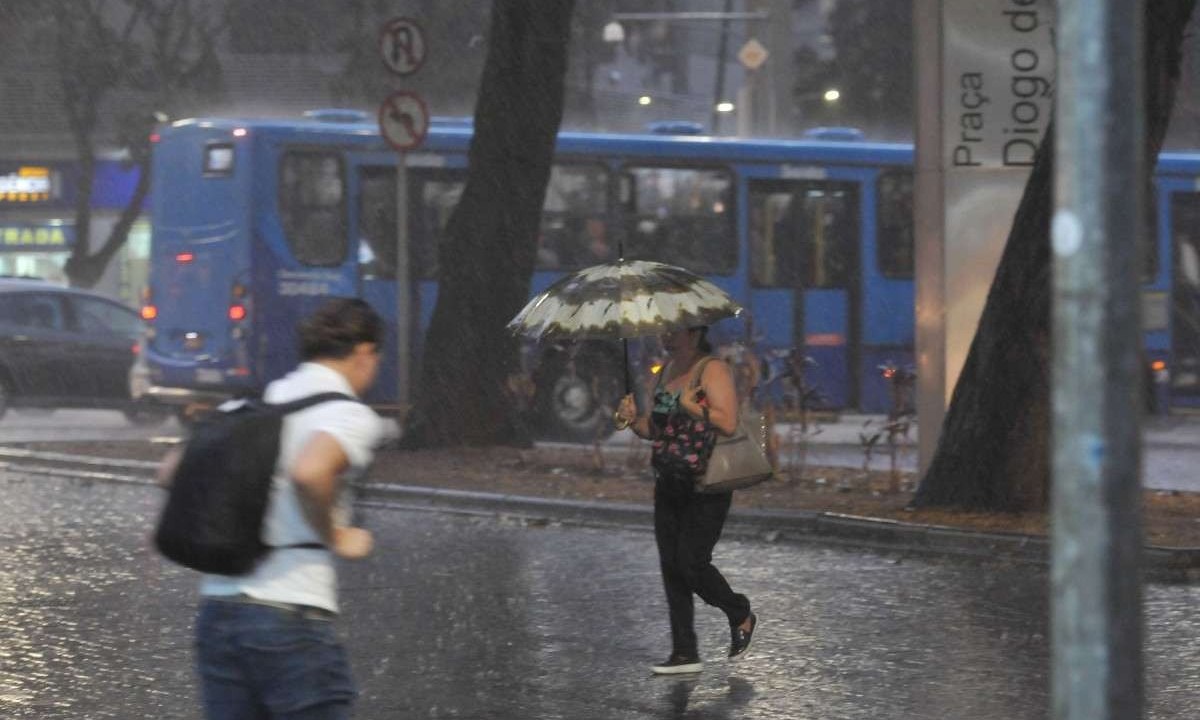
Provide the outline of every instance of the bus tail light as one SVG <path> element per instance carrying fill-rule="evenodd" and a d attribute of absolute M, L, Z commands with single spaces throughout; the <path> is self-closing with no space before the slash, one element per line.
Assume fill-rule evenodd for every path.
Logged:
<path fill-rule="evenodd" d="M 195 258 L 194 252 L 182 252 L 176 254 L 175 259 L 178 264 L 189 264 L 193 262 Z"/>
<path fill-rule="evenodd" d="M 236 323 L 245 320 L 248 315 L 248 288 L 242 282 L 238 281 L 233 284 L 230 291 L 230 298 L 228 312 L 228 318 Z"/>

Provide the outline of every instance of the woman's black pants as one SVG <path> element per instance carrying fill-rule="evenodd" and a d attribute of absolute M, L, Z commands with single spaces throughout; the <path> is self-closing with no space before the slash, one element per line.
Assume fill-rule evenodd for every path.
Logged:
<path fill-rule="evenodd" d="M 694 491 L 694 481 L 690 478 L 656 472 L 654 503 L 655 534 L 668 606 L 674 653 L 694 656 L 698 655 L 694 621 L 693 594 L 725 613 L 731 627 L 739 625 L 750 615 L 749 598 L 734 592 L 720 572 L 712 563 L 712 551 L 720 537 L 732 501 L 732 493 L 699 493 Z"/>

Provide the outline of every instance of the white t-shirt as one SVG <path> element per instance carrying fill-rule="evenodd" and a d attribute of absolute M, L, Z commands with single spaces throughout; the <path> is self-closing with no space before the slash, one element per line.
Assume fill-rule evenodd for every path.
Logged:
<path fill-rule="evenodd" d="M 373 410 L 361 403 L 346 401 L 330 401 L 287 415 L 282 426 L 279 459 L 276 467 L 271 495 L 264 520 L 264 541 L 272 547 L 304 543 L 320 543 L 321 539 L 305 518 L 294 484 L 287 472 L 309 439 L 317 432 L 326 432 L 339 442 L 351 465 L 351 471 L 362 471 L 370 464 L 375 448 L 383 436 L 383 423 Z M 268 553 L 250 574 L 239 576 L 204 575 L 200 592 L 206 596 L 225 596 L 243 594 L 263 600 L 312 606 L 337 612 L 336 577 L 332 552 L 324 549 L 278 547 Z M 268 385 L 263 400 L 273 403 L 284 403 L 322 392 L 339 392 L 355 396 L 348 382 L 340 373 L 317 363 L 303 363 L 286 376 Z"/>

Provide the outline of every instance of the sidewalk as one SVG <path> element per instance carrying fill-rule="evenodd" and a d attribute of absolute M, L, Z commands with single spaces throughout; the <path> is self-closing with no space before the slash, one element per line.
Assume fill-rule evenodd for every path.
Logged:
<path fill-rule="evenodd" d="M 384 450 L 369 475 L 357 483 L 359 500 L 368 505 L 460 515 L 517 518 L 536 525 L 556 524 L 650 528 L 652 487 L 646 467 L 648 447 L 638 444 L 605 446 L 601 465 L 585 445 L 541 446 L 530 451 L 513 448 L 463 448 L 417 451 Z M 908 492 L 870 492 L 857 469 L 847 469 L 841 476 L 831 468 L 822 468 L 821 479 L 779 479 L 736 494 L 727 534 L 779 542 L 819 543 L 872 548 L 886 553 L 955 555 L 1045 565 L 1049 558 L 1044 515 L 1036 514 L 1009 516 L 979 516 L 967 523 L 960 514 L 934 510 L 903 511 Z M 35 448 L 0 447 L 0 477 L 8 473 L 68 477 L 91 482 L 151 484 L 150 476 L 166 447 L 143 444 L 123 446 L 47 443 Z M 1178 581 L 1200 581 L 1200 542 L 1192 541 L 1200 508 L 1194 496 L 1159 497 L 1147 492 L 1146 564 L 1152 575 Z M 854 477 L 853 484 L 842 489 L 840 481 Z"/>
<path fill-rule="evenodd" d="M 877 443 L 881 445 L 886 443 L 887 416 L 883 415 L 848 413 L 839 413 L 828 419 L 820 419 L 812 422 L 803 437 L 812 445 L 843 447 L 861 450 L 864 444 L 863 436 L 869 437 L 883 432 Z M 1176 449 L 1194 449 L 1200 453 L 1200 415 L 1185 415 L 1181 416 L 1153 416 L 1143 420 L 1143 441 L 1145 449 L 1165 448 Z M 917 447 L 919 428 L 914 418 L 906 435 L 897 437 L 896 442 L 903 447 Z M 791 423 L 778 423 L 775 428 L 776 434 L 782 438 L 801 433 L 800 425 Z M 631 431 L 626 430 L 612 434 L 607 444 L 626 444 L 633 437 Z"/>

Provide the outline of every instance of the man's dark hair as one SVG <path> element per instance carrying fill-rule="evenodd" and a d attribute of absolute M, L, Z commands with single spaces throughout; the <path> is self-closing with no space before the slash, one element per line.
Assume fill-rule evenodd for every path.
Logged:
<path fill-rule="evenodd" d="M 308 361 L 320 359 L 341 359 L 350 355 L 359 343 L 381 344 L 384 333 L 384 322 L 378 313 L 364 300 L 356 298 L 334 298 L 323 304 L 317 311 L 300 323 L 299 328 L 300 353 L 303 360 Z"/>

